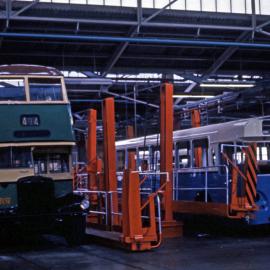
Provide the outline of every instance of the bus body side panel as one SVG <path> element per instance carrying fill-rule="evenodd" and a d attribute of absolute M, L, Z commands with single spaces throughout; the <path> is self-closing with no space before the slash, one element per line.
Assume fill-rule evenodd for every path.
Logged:
<path fill-rule="evenodd" d="M 207 194 L 208 192 L 207 200 L 208 202 L 219 203 L 226 203 L 227 196 L 226 191 L 226 175 L 218 172 L 207 172 L 207 184 L 206 181 L 206 176 L 205 172 L 190 172 L 186 173 L 180 172 L 182 173 L 178 173 L 178 187 L 182 190 L 177 190 L 176 195 L 176 199 L 186 201 L 205 201 L 205 188 L 207 185 Z"/>
<path fill-rule="evenodd" d="M 17 205 L 17 192 L 16 183 L 12 182 L 14 183 L 7 182 L 9 183 L 4 182 L 1 182 L 0 187 L 0 215 L 3 210 L 4 213 L 6 209 L 9 208 L 16 207 Z"/>
<path fill-rule="evenodd" d="M 251 218 L 250 223 L 252 225 L 269 224 L 270 222 L 270 174 L 258 174 L 257 177 L 257 201 L 256 203 L 259 209 L 252 215 L 255 215 Z"/>

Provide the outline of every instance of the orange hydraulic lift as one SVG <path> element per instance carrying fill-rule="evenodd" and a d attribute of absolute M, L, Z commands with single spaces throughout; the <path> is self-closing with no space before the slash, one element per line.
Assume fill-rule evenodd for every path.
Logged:
<path fill-rule="evenodd" d="M 104 167 L 102 173 L 101 160 L 97 159 L 96 120 L 96 110 L 89 110 L 88 119 L 88 129 L 87 148 L 88 162 L 86 167 L 86 171 L 88 176 L 88 190 L 82 190 L 89 195 L 91 206 L 94 206 L 94 210 L 90 211 L 88 219 L 88 223 L 87 234 L 102 240 L 115 242 L 128 249 L 134 251 L 140 251 L 152 249 L 158 247 L 161 242 L 161 224 L 160 207 L 156 217 L 155 201 L 158 197 L 158 193 L 162 192 L 168 182 L 168 178 L 160 189 L 154 193 L 149 195 L 146 199 L 142 200 L 141 195 L 141 184 L 139 172 L 135 171 L 136 166 L 134 152 L 129 152 L 129 164 L 128 168 L 124 173 L 122 189 L 122 199 L 118 200 L 119 191 L 117 191 L 115 135 L 115 127 L 114 98 L 106 98 L 103 103 L 103 119 L 104 141 Z M 148 222 L 144 223 L 143 210 L 148 216 Z M 74 183 L 78 182 L 76 178 Z"/>
<path fill-rule="evenodd" d="M 245 156 L 245 165 L 243 169 L 240 169 L 235 160 L 231 159 L 225 152 L 221 152 L 223 156 L 227 162 L 231 167 L 232 177 L 232 181 L 231 185 L 232 187 L 230 208 L 229 209 L 229 216 L 232 218 L 242 218 L 246 216 L 246 212 L 250 211 L 254 211 L 258 208 L 256 204 L 257 188 L 257 169 L 258 169 L 256 153 L 257 151 L 257 147 L 256 143 L 250 143 L 247 147 L 242 149 L 242 151 Z M 240 180 L 244 181 L 244 191 L 242 194 L 238 194 L 237 190 L 238 184 Z"/>
<path fill-rule="evenodd" d="M 174 237 L 181 236 L 183 232 L 182 229 L 183 224 L 174 220 L 173 217 L 172 203 L 173 197 L 173 133 L 173 84 L 166 83 L 161 86 L 160 95 L 160 168 L 161 172 L 168 172 L 170 181 L 165 187 L 164 198 L 164 203 L 163 207 L 164 211 L 163 224 L 162 222 L 163 233 L 164 237 Z M 165 177 L 161 175 L 161 186 L 165 181 Z"/>

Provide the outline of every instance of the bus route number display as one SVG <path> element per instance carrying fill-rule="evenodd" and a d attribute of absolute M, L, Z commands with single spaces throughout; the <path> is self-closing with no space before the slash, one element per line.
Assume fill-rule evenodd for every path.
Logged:
<path fill-rule="evenodd" d="M 22 115 L 21 118 L 21 125 L 24 126 L 39 126 L 40 124 L 40 119 L 38 115 Z"/>

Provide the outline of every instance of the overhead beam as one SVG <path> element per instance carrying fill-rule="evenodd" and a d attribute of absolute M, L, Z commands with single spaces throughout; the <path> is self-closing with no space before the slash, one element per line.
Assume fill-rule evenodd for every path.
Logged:
<path fill-rule="evenodd" d="M 11 19 L 15 21 L 34 21 L 45 22 L 72 23 L 76 23 L 78 22 L 82 24 L 95 24 L 114 25 L 137 26 L 137 21 L 117 20 L 93 19 L 68 18 L 50 17 L 23 16 L 12 16 L 11 14 Z M 247 26 L 225 25 L 207 24 L 177 23 L 155 22 L 142 22 L 142 26 L 154 27 L 163 28 L 182 28 L 199 29 L 197 28 L 204 29 L 221 30 L 234 31 L 253 31 L 252 26 Z M 0 19 L 6 19 L 6 15 L 0 15 Z"/>
<path fill-rule="evenodd" d="M 212 74 L 216 73 L 219 68 L 239 49 L 239 47 L 235 46 L 231 47 L 228 47 L 217 59 L 212 65 L 205 73 L 202 77 L 192 83 L 185 89 L 184 93 L 190 93 L 200 82 L 208 79 Z M 249 32 L 244 32 L 237 38 L 236 43 L 244 41 L 248 36 Z M 178 98 L 174 103 L 174 105 L 178 105 L 182 100 L 184 98 Z"/>
<path fill-rule="evenodd" d="M 34 0 L 34 1 L 28 4 L 24 7 L 17 11 L 12 14 L 12 16 L 16 16 L 14 17 L 18 16 L 27 10 L 36 5 L 39 1 L 40 0 Z"/>
<path fill-rule="evenodd" d="M 175 45 L 180 45 L 178 46 L 187 45 L 201 46 L 214 47 L 239 47 L 243 48 L 266 49 L 270 49 L 270 43 L 239 42 L 235 41 L 223 41 L 203 40 L 181 39 L 177 39 L 157 38 L 153 37 L 149 38 L 139 37 L 134 38 L 113 36 L 84 35 L 74 35 L 56 34 L 34 33 L 10 32 L 6 33 L 4 32 L 0 32 L 0 37 L 13 38 L 21 38 L 42 39 L 65 40 L 86 41 L 91 42 L 95 41 L 112 42 L 118 42 L 120 43 L 125 42 L 147 44 L 152 44 Z"/>
<path fill-rule="evenodd" d="M 128 34 L 128 37 L 132 38 L 133 37 L 139 32 L 141 25 L 142 25 L 148 22 L 153 19 L 160 14 L 168 7 L 170 6 L 178 0 L 174 0 L 167 4 L 161 9 L 155 12 L 147 18 L 143 19 L 142 14 L 142 4 L 141 0 L 137 0 L 137 17 L 138 23 L 136 27 L 131 27 Z M 102 76 L 106 76 L 112 69 L 121 56 L 128 46 L 130 42 L 126 42 L 117 47 L 112 56 L 108 62 L 102 74 Z"/>
<path fill-rule="evenodd" d="M 102 93 L 103 93 L 117 97 L 127 100 L 140 104 L 144 105 L 157 109 L 159 109 L 159 106 L 155 104 L 146 102 L 144 101 L 132 98 L 122 95 L 109 91 L 102 91 Z"/>

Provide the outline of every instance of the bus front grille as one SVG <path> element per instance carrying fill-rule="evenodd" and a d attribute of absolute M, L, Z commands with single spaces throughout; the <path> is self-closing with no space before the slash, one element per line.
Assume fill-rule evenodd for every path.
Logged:
<path fill-rule="evenodd" d="M 17 188 L 18 200 L 18 210 L 21 215 L 34 215 L 51 214 L 54 210 L 55 201 L 54 190 L 54 181 L 50 178 L 39 176 L 28 176 L 30 177 L 25 177 L 18 180 Z"/>

